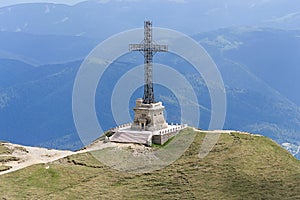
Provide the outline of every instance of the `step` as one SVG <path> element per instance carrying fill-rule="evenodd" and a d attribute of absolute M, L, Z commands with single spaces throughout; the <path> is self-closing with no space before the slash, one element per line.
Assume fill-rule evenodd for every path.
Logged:
<path fill-rule="evenodd" d="M 110 141 L 114 142 L 127 143 L 134 143 L 143 144 L 147 144 L 148 137 L 149 138 L 150 138 L 152 134 L 150 133 L 145 133 L 129 132 L 119 131 L 114 134 L 114 135 L 110 137 Z"/>

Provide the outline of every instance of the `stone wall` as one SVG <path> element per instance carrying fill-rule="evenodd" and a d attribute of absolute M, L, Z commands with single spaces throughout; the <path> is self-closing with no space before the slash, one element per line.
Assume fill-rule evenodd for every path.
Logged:
<path fill-rule="evenodd" d="M 179 133 L 179 131 L 174 131 L 176 132 L 171 132 L 161 135 L 153 135 L 152 138 L 152 143 L 155 144 L 163 145 L 166 142 L 171 138 Z"/>
<path fill-rule="evenodd" d="M 152 143 L 155 144 L 163 145 L 166 142 L 171 138 L 178 134 L 181 130 L 187 127 L 187 125 L 178 125 L 177 123 L 175 127 L 172 123 L 172 127 L 165 129 L 159 131 L 158 134 L 154 134 L 152 137 Z"/>

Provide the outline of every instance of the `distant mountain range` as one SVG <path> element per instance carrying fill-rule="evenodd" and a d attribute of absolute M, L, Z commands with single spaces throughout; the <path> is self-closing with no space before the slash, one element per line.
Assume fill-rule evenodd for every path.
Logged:
<path fill-rule="evenodd" d="M 296 77 L 299 72 L 300 41 L 298 37 L 300 31 L 286 31 L 270 29 L 258 29 L 254 30 L 236 29 L 226 29 L 213 32 L 200 34 L 196 37 L 214 59 L 217 63 L 227 88 L 228 106 L 228 113 L 225 127 L 254 132 L 264 132 L 265 135 L 281 143 L 285 140 L 297 145 L 292 147 L 294 154 L 299 154 L 299 116 L 300 95 L 297 92 L 298 79 Z"/>
<path fill-rule="evenodd" d="M 58 4 L 22 4 L 14 6 L 5 7 L 0 9 L 0 31 L 33 33 L 33 34 L 85 36 L 95 38 L 102 40 L 116 33 L 141 26 L 143 20 L 153 20 L 155 26 L 162 27 L 166 27 L 177 30 L 190 35 L 205 31 L 209 31 L 225 27 L 253 26 L 292 29 L 298 29 L 300 16 L 299 10 L 300 2 L 296 1 L 290 1 L 287 4 L 285 0 L 267 1 L 269 0 L 254 0 L 246 1 L 234 0 L 232 1 L 224 0 L 152 0 L 148 1 L 142 0 L 88 0 L 72 6 Z"/>
<path fill-rule="evenodd" d="M 139 6 L 148 4 L 119 3 L 113 2 L 105 5 L 91 1 L 72 6 L 45 4 L 36 4 L 22 5 L 0 9 L 0 13 L 6 18 L 0 18 L 0 90 L 0 139 L 12 142 L 35 146 L 53 147 L 63 149 L 79 149 L 82 145 L 74 125 L 72 114 L 72 92 L 74 80 L 78 69 L 86 55 L 102 40 L 113 33 L 135 27 L 141 27 L 143 19 L 139 18 L 137 14 L 128 15 L 135 6 L 139 7 L 138 13 L 142 13 L 148 8 Z M 300 41 L 300 31 L 294 30 L 282 30 L 266 28 L 237 27 L 239 28 L 226 28 L 192 35 L 192 37 L 206 49 L 216 63 L 225 82 L 228 107 L 225 128 L 264 134 L 291 151 L 296 157 L 300 158 L 299 150 L 300 146 L 300 95 L 297 91 L 300 80 L 296 77 L 299 73 Z M 113 85 L 123 73 L 135 66 L 142 63 L 142 59 L 132 59 L 132 54 L 128 54 L 111 65 L 107 73 L 107 77 L 103 79 L 104 87 L 97 90 L 96 100 L 104 97 L 104 108 L 96 105 L 98 117 L 102 127 L 108 129 L 116 125 L 111 113 L 110 99 Z M 201 106 L 201 121 L 199 125 L 203 129 L 207 128 L 210 118 L 210 100 L 208 91 L 201 76 L 196 76 L 186 62 L 179 60 L 170 54 L 157 54 L 155 61 L 175 68 L 188 79 L 197 93 Z M 155 89 L 157 98 L 164 101 L 168 115 L 168 121 L 180 122 L 179 104 L 172 99 L 170 91 L 157 85 Z M 149 15 L 157 26 L 161 25 L 180 30 L 190 27 L 196 31 L 201 30 L 198 26 L 207 26 L 201 20 L 193 26 L 192 20 L 186 25 L 185 20 L 173 20 L 167 17 L 160 20 L 159 17 Z M 134 104 L 134 99 L 141 96 L 141 89 L 134 93 L 130 103 L 130 109 Z M 184 9 L 184 4 L 174 3 L 174 10 L 182 8 L 182 15 L 188 11 Z M 168 3 L 163 3 L 157 10 L 162 10 Z M 130 5 L 127 10 L 120 5 Z M 297 19 L 297 15 L 293 15 L 290 20 Z M 122 19 L 123 14 L 129 17 Z M 120 15 L 111 15 L 116 12 Z M 126 10 L 122 12 L 116 9 Z M 88 9 L 86 13 L 81 12 Z"/>
<path fill-rule="evenodd" d="M 84 58 L 97 43 L 95 40 L 94 40 L 79 36 L 49 35 L 39 35 L 21 32 L 0 32 L 0 41 L 1 45 L 0 50 L 0 58 L 18 60 L 32 65 L 37 66 L 45 64 L 61 63 L 68 62 Z"/>

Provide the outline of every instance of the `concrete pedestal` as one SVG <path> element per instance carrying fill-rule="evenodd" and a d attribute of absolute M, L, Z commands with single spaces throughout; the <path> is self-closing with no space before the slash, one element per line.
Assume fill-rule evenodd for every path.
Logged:
<path fill-rule="evenodd" d="M 167 128 L 168 126 L 164 118 L 164 107 L 161 102 L 146 104 L 143 103 L 143 99 L 137 99 L 136 102 L 136 106 L 134 109 L 135 114 L 134 117 L 134 121 L 132 124 L 131 128 L 132 130 L 151 131 L 156 131 Z"/>

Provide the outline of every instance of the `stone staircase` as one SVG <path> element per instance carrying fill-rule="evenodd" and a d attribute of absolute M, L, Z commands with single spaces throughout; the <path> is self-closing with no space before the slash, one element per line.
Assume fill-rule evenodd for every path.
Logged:
<path fill-rule="evenodd" d="M 111 142 L 129 143 L 146 144 L 148 144 L 148 141 L 151 140 L 152 136 L 152 134 L 150 131 L 149 133 L 145 132 L 131 132 L 121 131 L 117 131 L 114 135 L 109 138 Z"/>

